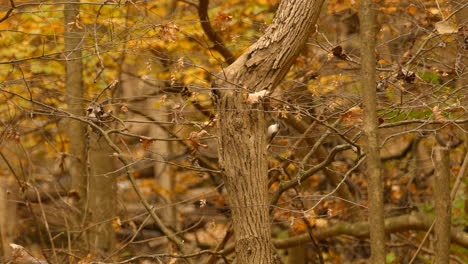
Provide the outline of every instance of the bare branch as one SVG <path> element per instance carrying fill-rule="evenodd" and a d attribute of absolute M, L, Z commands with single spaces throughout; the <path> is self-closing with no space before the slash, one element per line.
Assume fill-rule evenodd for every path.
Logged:
<path fill-rule="evenodd" d="M 235 60 L 234 55 L 230 51 L 224 44 L 221 38 L 213 28 L 211 25 L 208 15 L 208 10 L 209 0 L 200 0 L 198 8 L 198 13 L 200 20 L 201 25 L 204 31 L 208 37 L 214 44 L 213 48 L 221 54 L 225 59 L 228 64 L 232 64 Z"/>

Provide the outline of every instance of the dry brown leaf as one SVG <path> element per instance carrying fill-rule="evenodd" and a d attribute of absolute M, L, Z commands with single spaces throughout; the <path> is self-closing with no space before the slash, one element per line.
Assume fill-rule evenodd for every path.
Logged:
<path fill-rule="evenodd" d="M 444 123 L 448 121 L 442 116 L 442 112 L 440 111 L 439 106 L 436 105 L 432 110 L 433 110 L 434 115 L 434 119 L 438 121 Z"/>
<path fill-rule="evenodd" d="M 127 104 L 122 104 L 120 108 L 121 111 L 125 113 L 128 112 L 129 109 L 128 108 Z"/>
<path fill-rule="evenodd" d="M 148 150 L 152 144 L 154 140 L 150 139 L 142 138 L 140 138 L 140 142 L 142 145 L 144 149 L 144 150 Z"/>
<path fill-rule="evenodd" d="M 200 138 L 205 135 L 208 135 L 208 132 L 204 130 L 199 131 L 201 132 L 192 131 L 189 135 L 188 139 L 190 143 L 193 147 L 195 149 L 199 147 L 206 148 L 204 149 L 208 148 L 208 145 L 203 144 L 200 142 Z"/>
<path fill-rule="evenodd" d="M 250 104 L 258 103 L 260 99 L 264 97 L 267 93 L 267 90 L 263 90 L 253 93 L 249 93 L 247 98 L 246 102 Z"/>
<path fill-rule="evenodd" d="M 343 120 L 348 126 L 351 125 L 362 122 L 362 117 L 363 109 L 358 106 L 355 106 L 351 108 L 345 113 L 340 116 L 339 115 L 339 119 Z"/>
<path fill-rule="evenodd" d="M 116 230 L 116 232 L 122 229 L 122 224 L 120 218 L 117 216 L 113 218 L 112 222 L 112 226 L 115 232 Z"/>

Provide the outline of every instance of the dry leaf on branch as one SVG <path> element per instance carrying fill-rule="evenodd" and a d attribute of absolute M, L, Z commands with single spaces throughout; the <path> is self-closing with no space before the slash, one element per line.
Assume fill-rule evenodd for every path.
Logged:
<path fill-rule="evenodd" d="M 199 148 L 197 147 L 208 148 L 208 145 L 207 145 L 200 143 L 200 138 L 203 136 L 208 135 L 208 132 L 204 130 L 202 130 L 199 132 L 193 131 L 190 133 L 188 138 L 187 138 L 194 149 Z"/>
<path fill-rule="evenodd" d="M 439 107 L 439 106 L 435 105 L 437 106 L 434 106 L 432 110 L 434 114 L 434 119 L 438 121 L 443 123 L 447 122 L 446 118 L 442 116 L 442 113 Z"/>
<path fill-rule="evenodd" d="M 247 103 L 251 104 L 258 103 L 260 99 L 266 96 L 267 92 L 267 90 L 263 90 L 253 93 L 249 93 L 247 98 L 246 101 Z"/>
<path fill-rule="evenodd" d="M 362 122 L 362 117 L 363 109 L 358 106 L 355 106 L 351 108 L 345 113 L 340 116 L 339 115 L 339 119 L 343 120 L 347 125 L 351 125 Z"/>

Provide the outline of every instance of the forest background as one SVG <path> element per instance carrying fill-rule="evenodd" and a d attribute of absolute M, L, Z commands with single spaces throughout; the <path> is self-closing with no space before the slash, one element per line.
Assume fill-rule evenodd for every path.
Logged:
<path fill-rule="evenodd" d="M 338 0 L 320 1 L 237 0 L 77 1 L 0 0 L 0 251 L 2 263 L 289 263 L 366 263 L 381 247 L 386 263 L 439 263 L 443 255 L 452 263 L 468 263 L 467 197 L 468 103 L 468 7 L 464 0 L 409 1 L 405 0 L 370 0 L 374 12 L 375 52 L 367 52 L 359 30 L 366 24 L 359 1 Z M 363 95 L 369 75 L 376 106 L 375 129 L 367 129 L 371 100 Z M 381 230 L 386 231 L 378 244 L 375 236 L 368 239 L 380 209 L 382 214 Z M 272 140 L 267 139 L 267 126 L 278 122 L 280 131 Z M 370 56 L 375 74 L 363 74 L 366 55 Z M 381 192 L 371 188 L 371 179 L 380 179 Z M 377 135 L 377 154 L 372 154 L 372 133 Z M 381 202 L 377 211 L 368 203 Z"/>

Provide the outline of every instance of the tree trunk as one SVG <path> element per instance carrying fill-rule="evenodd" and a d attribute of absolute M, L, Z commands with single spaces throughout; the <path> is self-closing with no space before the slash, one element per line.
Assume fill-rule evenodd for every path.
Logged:
<path fill-rule="evenodd" d="M 15 236 L 17 232 L 17 224 L 18 220 L 16 216 L 17 198 L 15 194 L 20 191 L 12 187 L 16 184 L 12 179 L 8 177 L 2 177 L 2 181 L 0 184 L 0 259 L 10 256 L 11 249 L 10 244 L 14 242 Z"/>
<path fill-rule="evenodd" d="M 384 263 L 386 258 L 385 249 L 384 209 L 383 194 L 383 179 L 381 173 L 381 168 L 380 149 L 378 137 L 378 128 L 376 102 L 376 62 L 375 49 L 376 17 L 372 0 L 365 0 L 361 2 L 361 63 L 362 97 L 364 108 L 364 112 L 363 129 L 366 142 L 364 149 L 366 155 L 367 163 L 368 191 L 369 216 L 371 249 L 371 263 L 377 264 Z"/>
<path fill-rule="evenodd" d="M 450 207 L 451 203 L 450 192 L 450 182 L 449 149 L 442 147 L 436 147 L 435 152 L 435 184 L 434 188 L 435 210 L 436 215 L 435 230 L 436 241 L 435 250 L 435 264 L 449 263 L 450 251 L 450 232 L 451 214 Z"/>
<path fill-rule="evenodd" d="M 114 249 L 115 242 L 115 233 L 112 224 L 116 215 L 117 187 L 117 177 L 113 172 L 115 168 L 113 163 L 112 150 L 105 140 L 99 135 L 90 132 L 90 142 L 89 146 L 90 181 L 88 194 L 89 198 L 89 203 L 88 208 L 90 224 L 89 237 L 90 249 L 96 255 L 104 255 Z"/>
<path fill-rule="evenodd" d="M 162 220 L 169 226 L 175 230 L 178 230 L 177 212 L 177 208 L 174 202 L 175 195 L 175 191 L 174 189 L 176 181 L 176 174 L 168 172 L 167 167 L 167 163 L 165 163 L 170 152 L 170 142 L 166 141 L 158 141 L 152 143 L 152 158 L 154 161 L 153 170 L 156 182 L 159 184 L 163 191 L 162 196 L 164 197 L 165 201 L 161 210 Z M 164 129 L 155 124 L 153 124 L 150 129 L 150 136 L 158 138 L 167 138 L 168 136 Z M 165 112 L 166 108 L 164 107 L 159 107 L 158 115 L 154 114 L 151 117 L 158 121 L 163 121 L 170 122 L 165 114 L 160 114 Z M 154 101 L 150 100 L 154 104 Z"/>
<path fill-rule="evenodd" d="M 457 42 L 458 46 L 458 55 L 460 59 L 456 61 L 455 66 L 457 77 L 457 88 L 462 88 L 466 89 L 468 86 L 468 44 L 466 41 L 468 34 L 468 7 L 464 6 L 466 4 L 464 1 L 452 0 L 451 4 L 453 11 L 461 10 L 455 15 L 458 26 L 458 38 Z M 465 133 L 464 140 L 465 138 L 465 153 L 468 153 L 468 133 Z M 468 202 L 465 202 L 465 213 L 468 214 Z M 468 107 L 467 99 L 462 101 L 465 107 Z M 463 127 L 468 132 L 468 124 L 464 124 Z M 465 193 L 468 193 L 468 183 L 465 186 Z"/>
<path fill-rule="evenodd" d="M 220 149 L 222 166 L 225 170 L 226 177 L 225 182 L 228 193 L 231 210 L 236 241 L 236 250 L 238 263 L 273 263 L 273 247 L 271 241 L 268 205 L 266 147 L 264 114 L 261 107 L 254 111 L 245 105 L 241 96 L 231 96 L 225 98 L 219 107 L 220 119 L 219 124 L 221 145 Z"/>
<path fill-rule="evenodd" d="M 219 143 L 220 163 L 225 173 L 225 182 L 232 214 L 236 249 L 237 263 L 244 264 L 273 263 L 274 259 L 274 254 L 270 231 L 266 150 L 267 144 L 265 135 L 266 125 L 264 107 L 261 102 L 254 104 L 245 103 L 245 96 L 249 93 L 264 90 L 271 91 L 281 82 L 311 33 L 314 29 L 323 1 L 297 0 L 281 1 L 276 15 L 272 23 L 267 29 L 265 34 L 232 64 L 219 74 L 213 89 L 224 88 L 217 93 L 217 106 L 219 121 Z"/>
<path fill-rule="evenodd" d="M 65 61 L 66 71 L 66 99 L 67 109 L 71 114 L 79 116 L 84 116 L 84 89 L 82 75 L 83 66 L 81 58 L 82 56 L 81 48 L 82 34 L 80 29 L 75 23 L 79 14 L 79 5 L 76 0 L 68 0 L 65 2 L 76 2 L 74 3 L 65 4 L 64 11 L 64 40 L 66 63 Z M 75 120 L 68 120 L 67 127 L 67 133 L 69 140 L 69 144 L 68 167 L 71 178 L 71 191 L 76 199 L 74 206 L 80 211 L 72 216 L 72 229 L 79 239 L 75 244 L 80 250 L 85 250 L 87 246 L 85 234 L 79 234 L 79 230 L 83 230 L 83 220 L 86 205 L 87 189 L 86 156 L 86 139 L 85 141 L 86 126 L 79 121 Z"/>
<path fill-rule="evenodd" d="M 166 162 L 171 153 L 171 143 L 168 141 L 154 141 L 151 146 L 151 157 L 154 163 L 153 168 L 154 176 L 155 180 L 162 189 L 160 194 L 164 199 L 161 210 L 161 217 L 164 223 L 175 230 L 179 230 L 180 224 L 177 218 L 177 207 L 175 201 L 175 188 L 177 174 L 171 172 L 167 169 L 168 165 Z M 171 114 L 170 116 L 168 107 L 164 106 L 160 106 L 156 109 L 154 109 L 154 105 L 156 105 L 159 99 L 151 99 L 146 101 L 147 108 L 152 110 L 147 113 L 153 120 L 165 122 L 170 122 Z M 150 136 L 157 138 L 168 138 L 169 136 L 164 128 L 157 124 L 151 124 L 149 130 Z M 164 88 L 165 84 L 166 83 L 160 82 L 154 84 Z M 148 93 L 151 91 L 155 92 L 155 87 L 147 87 Z M 165 66 L 164 70 L 168 70 Z M 170 243 L 168 246 L 171 247 Z"/>

